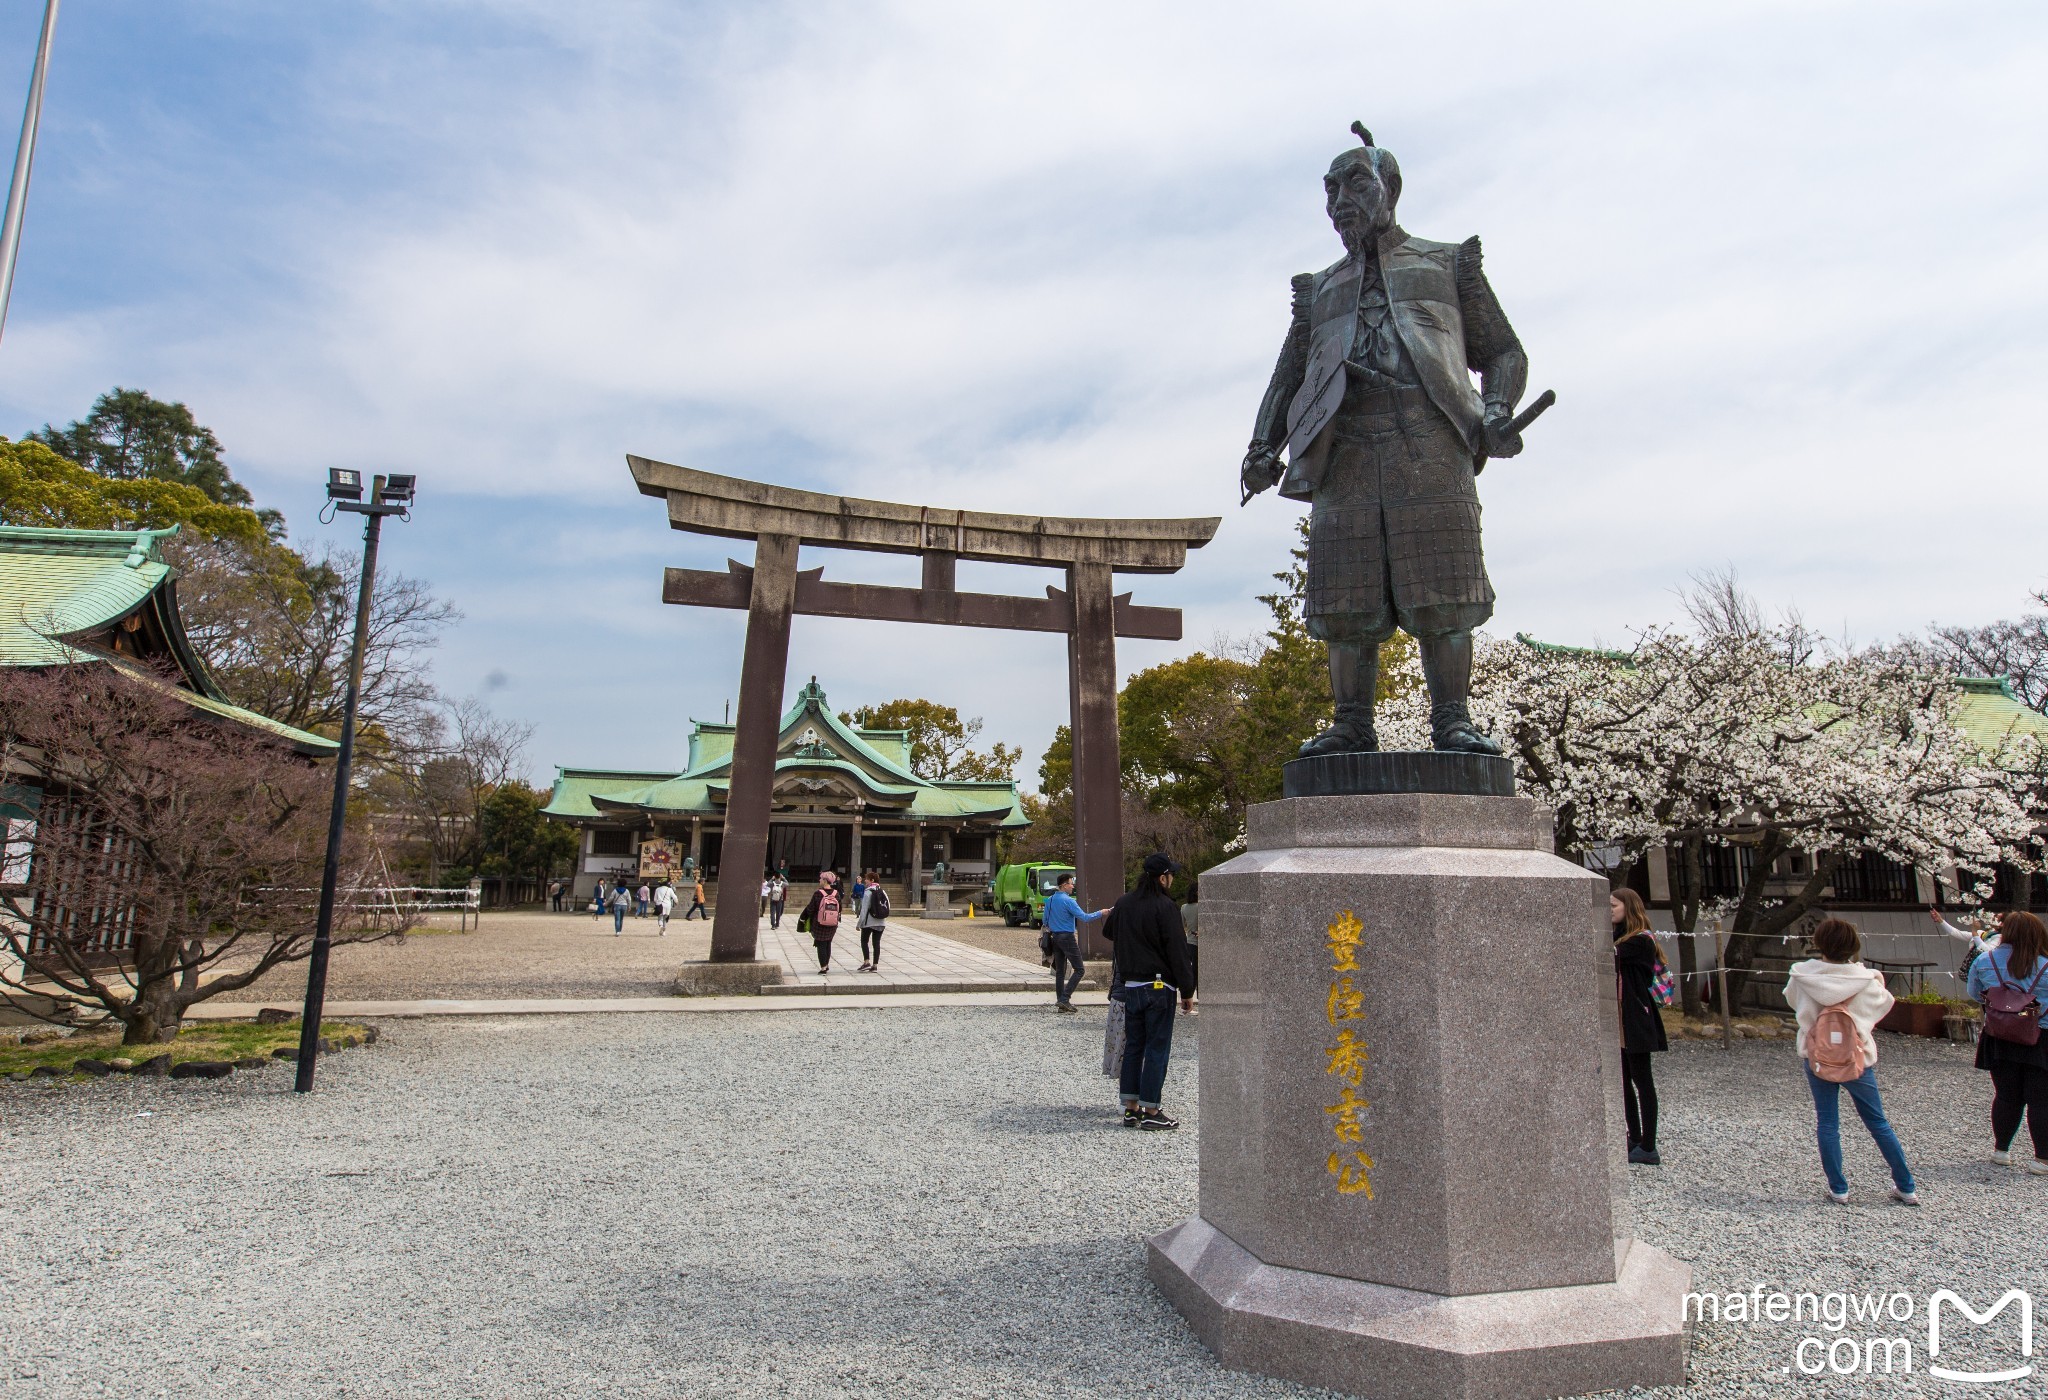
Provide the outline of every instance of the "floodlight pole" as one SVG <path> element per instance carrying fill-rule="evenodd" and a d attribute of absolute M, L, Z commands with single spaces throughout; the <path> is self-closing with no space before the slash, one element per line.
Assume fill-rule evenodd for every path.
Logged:
<path fill-rule="evenodd" d="M 0 219 L 0 332 L 4 327 L 18 253 L 31 169 L 39 126 L 42 101 L 59 0 L 47 0 L 33 67 L 22 128 L 5 208 L 4 219 Z"/>
<path fill-rule="evenodd" d="M 347 805 L 355 727 L 382 518 L 387 515 L 404 513 L 410 503 L 386 503 L 382 498 L 387 478 L 376 476 L 367 502 L 337 501 L 337 510 L 365 514 L 364 555 L 360 579 L 354 628 L 316 928 L 310 957 L 296 1070 L 295 1092 L 306 1093 L 313 1087 L 331 944 L 331 931 Z"/>

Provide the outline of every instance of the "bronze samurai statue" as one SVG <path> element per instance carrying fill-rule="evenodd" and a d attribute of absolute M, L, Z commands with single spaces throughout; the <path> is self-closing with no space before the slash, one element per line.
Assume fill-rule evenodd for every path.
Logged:
<path fill-rule="evenodd" d="M 1340 153 L 1324 178 L 1327 212 L 1345 247 L 1345 257 L 1325 270 L 1292 278 L 1292 323 L 1262 404 L 1240 475 L 1246 499 L 1278 483 L 1280 496 L 1311 502 L 1304 618 L 1309 631 L 1329 644 L 1335 723 L 1302 746 L 1303 756 L 1377 750 L 1373 711 L 1380 645 L 1399 627 L 1416 639 L 1430 698 L 1433 747 L 1445 751 L 1498 755 L 1500 748 L 1473 727 L 1468 708 L 1475 628 L 1491 616 L 1495 596 L 1484 569 L 1476 477 L 1489 457 L 1513 457 L 1522 450 L 1521 430 L 1555 400 L 1547 392 L 1518 418 L 1514 412 L 1526 385 L 1527 358 L 1482 271 L 1480 239 L 1454 244 L 1415 239 L 1394 222 L 1402 181 L 1397 161 L 1354 122 L 1363 145 Z"/>

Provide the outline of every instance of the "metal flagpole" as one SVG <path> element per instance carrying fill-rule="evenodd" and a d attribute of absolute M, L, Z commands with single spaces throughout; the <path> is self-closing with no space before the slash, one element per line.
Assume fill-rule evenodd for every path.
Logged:
<path fill-rule="evenodd" d="M 45 81 L 60 0 L 46 0 L 45 10 L 3 222 L 0 222 L 0 333 L 3 333 L 18 254 L 28 186 L 39 124 Z"/>

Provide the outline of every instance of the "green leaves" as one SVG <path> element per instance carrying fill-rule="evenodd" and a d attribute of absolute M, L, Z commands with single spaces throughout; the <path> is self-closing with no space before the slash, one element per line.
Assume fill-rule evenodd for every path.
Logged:
<path fill-rule="evenodd" d="M 217 504 L 248 507 L 251 493 L 233 479 L 221 455 L 221 444 L 210 430 L 198 423 L 186 404 L 157 401 L 145 391 L 117 387 L 97 399 L 86 418 L 60 429 L 47 425 L 26 438 L 44 443 L 63 457 L 111 480 L 168 482 L 192 488 Z"/>
<path fill-rule="evenodd" d="M 255 512 L 238 505 L 220 503 L 200 488 L 172 480 L 106 477 L 66 459 L 42 442 L 27 439 L 15 444 L 0 438 L 0 523 L 53 528 L 120 530 L 180 528 L 219 539 L 255 546 L 267 540 L 265 521 Z"/>
<path fill-rule="evenodd" d="M 540 814 L 550 795 L 513 779 L 495 787 L 483 801 L 479 815 L 479 831 L 482 854 L 481 873 L 492 876 L 529 877 L 543 880 L 569 865 L 577 852 L 578 829 L 543 819 Z"/>
<path fill-rule="evenodd" d="M 962 721 L 956 708 L 921 699 L 905 698 L 859 708 L 841 716 L 842 721 L 859 728 L 908 731 L 911 770 L 928 780 L 1011 781 L 1022 750 L 996 742 L 986 753 L 972 747 L 984 724 L 979 718 Z"/>

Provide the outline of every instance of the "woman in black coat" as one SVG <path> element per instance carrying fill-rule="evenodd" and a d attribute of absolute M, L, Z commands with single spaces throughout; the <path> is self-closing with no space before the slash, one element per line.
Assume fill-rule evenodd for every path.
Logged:
<path fill-rule="evenodd" d="M 799 931 L 809 931 L 816 950 L 821 976 L 828 972 L 833 938 L 845 912 L 835 873 L 826 869 L 819 874 L 819 883 L 798 919 Z"/>
<path fill-rule="evenodd" d="M 1610 894 L 1609 911 L 1612 919 L 1623 1072 L 1623 1089 L 1630 1163 L 1661 1165 L 1656 1146 L 1658 1105 L 1650 1055 L 1669 1049 L 1662 1016 L 1650 989 L 1661 960 L 1643 901 L 1633 889 L 1623 888 Z"/>

